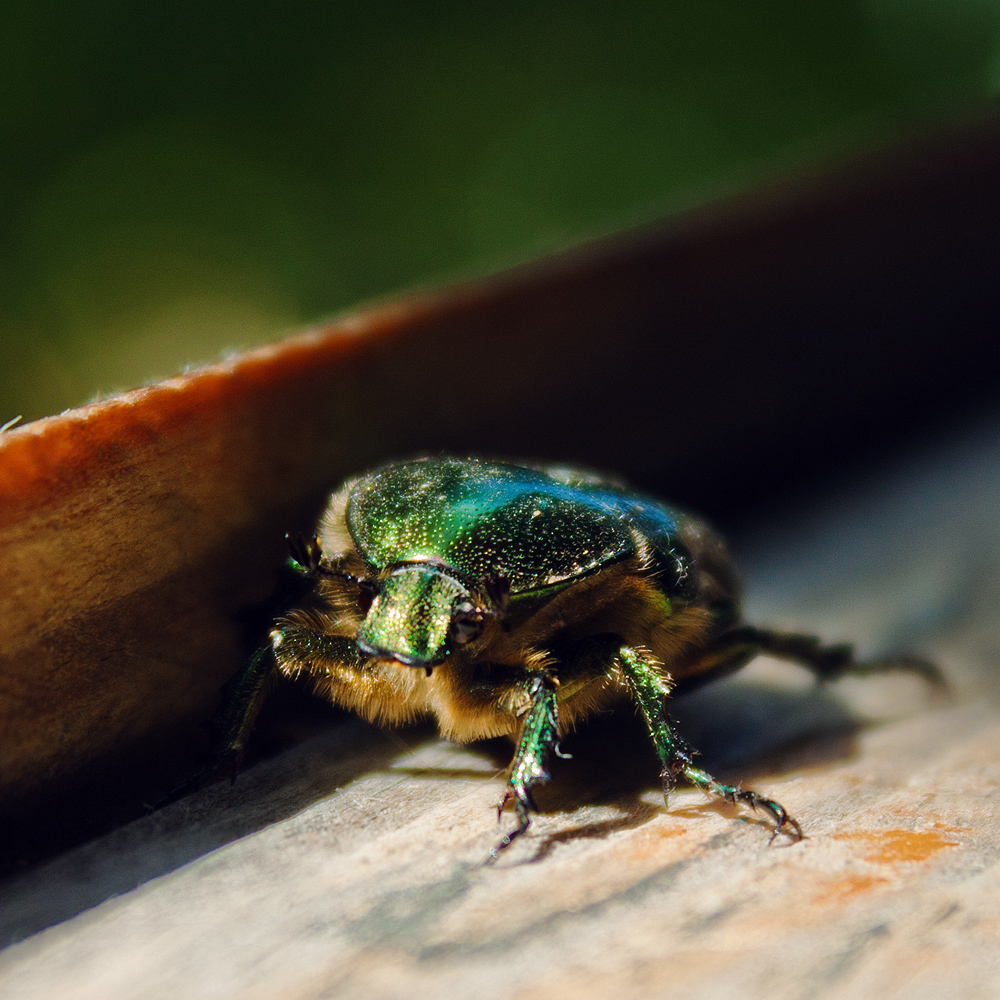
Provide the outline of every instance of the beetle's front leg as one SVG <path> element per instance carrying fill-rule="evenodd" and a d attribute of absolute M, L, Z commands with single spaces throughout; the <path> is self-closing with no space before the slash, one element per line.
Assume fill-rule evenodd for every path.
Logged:
<path fill-rule="evenodd" d="M 214 771 L 224 764 L 228 765 L 233 781 L 237 774 L 256 720 L 278 673 L 292 679 L 304 672 L 311 672 L 315 663 L 335 666 L 346 672 L 357 670 L 360 665 L 360 656 L 353 640 L 312 629 L 287 621 L 283 626 L 271 631 L 269 644 L 256 651 L 245 669 L 225 686 L 223 701 L 212 722 L 216 735 L 212 767 Z"/>
<path fill-rule="evenodd" d="M 683 777 L 707 793 L 718 796 L 733 804 L 742 803 L 755 810 L 764 809 L 774 818 L 776 826 L 771 841 L 782 831 L 794 840 L 803 838 L 799 825 L 780 804 L 753 791 L 722 783 L 703 770 L 694 766 L 692 750 L 676 734 L 666 714 L 664 703 L 670 692 L 670 687 L 662 676 L 659 665 L 648 651 L 622 646 L 617 653 L 617 661 L 650 732 L 663 766 L 661 774 L 665 800 L 678 777 Z"/>
<path fill-rule="evenodd" d="M 212 747 L 204 765 L 150 808 L 159 809 L 195 790 L 219 772 L 229 773 L 231 782 L 235 782 L 255 723 L 278 674 L 293 677 L 302 672 L 316 658 L 340 665 L 345 673 L 360 666 L 357 648 L 353 640 L 316 631 L 289 623 L 270 632 L 270 643 L 257 650 L 244 668 L 223 687 L 221 703 L 209 723 L 214 738 Z"/>
<path fill-rule="evenodd" d="M 179 785 L 148 807 L 150 812 L 163 808 L 201 787 L 210 779 L 221 771 L 228 771 L 231 782 L 235 781 L 245 750 L 247 740 L 266 697 L 277 667 L 272 648 L 269 644 L 257 650 L 243 669 L 222 688 L 222 702 L 207 725 L 213 730 L 213 745 L 204 764 Z"/>
<path fill-rule="evenodd" d="M 497 860 L 500 852 L 527 830 L 530 824 L 529 811 L 538 811 L 530 794 L 530 786 L 549 779 L 548 762 L 552 752 L 558 753 L 557 745 L 559 737 L 558 716 L 556 697 L 558 681 L 552 672 L 547 671 L 533 677 L 528 688 L 530 706 L 525 716 L 504 794 L 498 805 L 498 817 L 502 818 L 503 810 L 508 800 L 513 797 L 519 825 L 504 837 L 490 853 L 491 860 Z"/>
<path fill-rule="evenodd" d="M 247 743 L 261 709 L 273 684 L 277 669 L 273 645 L 277 632 L 271 632 L 272 642 L 256 651 L 245 668 L 231 679 L 222 689 L 223 697 L 220 705 L 209 724 L 214 736 L 213 746 L 208 763 L 199 774 L 206 775 L 223 769 L 228 771 L 232 782 L 236 780 L 245 752 Z"/>

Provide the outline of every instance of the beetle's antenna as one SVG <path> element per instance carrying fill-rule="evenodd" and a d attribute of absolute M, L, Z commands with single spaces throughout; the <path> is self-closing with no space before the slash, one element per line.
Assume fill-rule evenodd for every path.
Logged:
<path fill-rule="evenodd" d="M 336 568 L 329 558 L 323 553 L 319 539 L 316 534 L 307 540 L 302 534 L 293 536 L 286 532 L 285 538 L 289 546 L 292 561 L 308 576 L 320 576 L 337 579 L 356 584 L 364 591 L 373 597 L 377 589 L 374 583 L 366 577 L 362 577 L 343 569 Z"/>
<path fill-rule="evenodd" d="M 309 538 L 301 534 L 292 535 L 286 532 L 285 539 L 289 547 L 291 558 L 308 576 L 314 575 L 319 571 L 324 558 L 318 535 L 314 534 Z"/>

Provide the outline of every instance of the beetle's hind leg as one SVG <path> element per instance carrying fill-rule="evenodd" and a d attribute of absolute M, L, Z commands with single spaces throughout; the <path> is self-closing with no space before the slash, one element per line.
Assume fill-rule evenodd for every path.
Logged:
<path fill-rule="evenodd" d="M 802 839 L 801 827 L 779 803 L 756 792 L 720 782 L 708 773 L 693 764 L 693 751 L 675 732 L 665 710 L 665 699 L 670 695 L 670 687 L 662 675 L 662 668 L 648 651 L 622 645 L 615 656 L 633 697 L 646 723 L 663 766 L 661 774 L 665 800 L 679 777 L 683 777 L 707 793 L 718 796 L 733 804 L 741 803 L 768 812 L 776 823 L 771 842 L 781 832 L 795 841 Z"/>
<path fill-rule="evenodd" d="M 822 682 L 830 682 L 849 674 L 859 676 L 905 671 L 917 674 L 939 690 L 947 690 L 947 684 L 939 668 L 934 664 L 921 658 L 908 656 L 894 656 L 872 660 L 856 660 L 852 644 L 822 645 L 817 637 L 804 634 L 779 631 L 744 625 L 733 629 L 719 637 L 712 653 L 723 658 L 742 655 L 745 660 L 758 653 L 797 663 L 809 670 Z"/>
<path fill-rule="evenodd" d="M 530 811 L 538 811 L 529 792 L 532 786 L 549 779 L 548 762 L 553 752 L 558 753 L 559 730 L 556 697 L 557 682 L 553 673 L 545 672 L 532 677 L 528 691 L 531 701 L 530 706 L 525 716 L 504 794 L 498 805 L 498 817 L 501 818 L 507 801 L 513 797 L 518 826 L 502 838 L 500 842 L 490 853 L 490 860 L 496 860 L 501 852 L 527 830 L 530 824 Z"/>

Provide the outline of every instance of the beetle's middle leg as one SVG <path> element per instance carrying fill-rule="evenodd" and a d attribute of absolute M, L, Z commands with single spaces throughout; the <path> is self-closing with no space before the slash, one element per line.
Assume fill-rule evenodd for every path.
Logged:
<path fill-rule="evenodd" d="M 770 813 L 776 824 L 772 839 L 783 832 L 794 840 L 803 838 L 799 825 L 779 803 L 755 792 L 720 782 L 704 770 L 693 765 L 693 750 L 677 736 L 665 710 L 665 699 L 670 695 L 670 687 L 662 675 L 662 668 L 649 651 L 622 645 L 617 652 L 616 660 L 634 699 L 646 723 L 663 766 L 662 776 L 665 801 L 678 777 L 683 777 L 707 793 L 718 796 L 733 804 L 742 803 L 755 810 L 762 809 Z"/>

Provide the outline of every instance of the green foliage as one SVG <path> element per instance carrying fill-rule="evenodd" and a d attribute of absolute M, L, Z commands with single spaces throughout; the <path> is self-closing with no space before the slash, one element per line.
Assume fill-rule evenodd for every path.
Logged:
<path fill-rule="evenodd" d="M 963 106 L 988 96 L 996 84 L 1000 7 L 980 0 L 941 5 L 884 0 L 831 4 L 722 2 L 559 5 L 546 3 L 325 5 L 70 4 L 60 0 L 7 5 L 0 15 L 0 406 L 0 420 L 19 412 L 34 417 L 267 338 L 288 327 L 393 290 L 484 270 L 673 208 L 716 189 L 746 183 L 770 164 L 811 158 L 873 137 L 919 115 Z"/>

